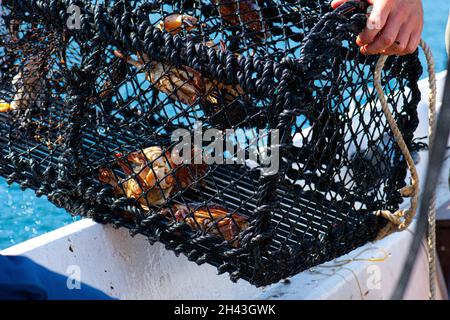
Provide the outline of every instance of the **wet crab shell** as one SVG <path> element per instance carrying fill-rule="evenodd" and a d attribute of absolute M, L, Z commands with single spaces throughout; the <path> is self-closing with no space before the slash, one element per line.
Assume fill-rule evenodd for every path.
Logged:
<path fill-rule="evenodd" d="M 221 17 L 231 25 L 240 25 L 241 23 L 246 26 L 251 30 L 260 33 L 264 31 L 268 29 L 266 23 L 262 21 L 261 11 L 256 1 L 252 0 L 241 0 L 237 2 L 233 0 L 216 0 L 216 2 L 219 6 L 219 10 Z M 266 36 L 270 35 L 266 32 Z"/>
<path fill-rule="evenodd" d="M 195 157 L 196 153 L 201 153 L 204 151 L 200 148 L 195 147 L 191 149 L 191 153 L 187 155 L 181 155 L 176 152 L 171 152 L 170 157 L 173 163 L 175 163 L 175 168 L 174 173 L 176 181 L 174 191 L 177 191 L 181 189 L 185 189 L 194 186 L 204 186 L 207 182 L 203 179 L 207 174 L 209 168 L 207 164 L 203 162 L 199 163 L 195 163 Z M 185 161 L 184 156 L 185 156 L 190 160 L 187 164 Z"/>
<path fill-rule="evenodd" d="M 133 198 L 137 200 L 145 210 L 149 210 L 149 207 L 162 207 L 172 195 L 176 191 L 189 188 L 195 183 L 202 185 L 202 179 L 206 174 L 208 167 L 205 163 L 176 166 L 169 151 L 164 152 L 162 148 L 158 146 L 151 146 L 140 151 L 132 152 L 126 156 L 119 154 L 115 155 L 117 159 L 116 163 L 127 177 L 123 179 L 118 179 L 110 168 L 99 168 L 99 182 L 110 185 L 114 188 L 115 196 L 123 195 L 129 198 Z"/>
<path fill-rule="evenodd" d="M 187 105 L 192 105 L 197 102 L 207 105 L 213 109 L 220 109 L 224 104 L 227 105 L 232 103 L 239 97 L 245 94 L 242 88 L 238 85 L 230 85 L 222 83 L 216 80 L 212 80 L 204 76 L 198 71 L 190 67 L 182 65 L 177 67 L 171 66 L 163 62 L 155 61 L 150 61 L 146 54 L 138 53 L 138 61 L 125 57 L 121 52 L 117 50 L 113 52 L 116 56 L 125 60 L 132 65 L 146 73 L 146 79 L 154 85 L 157 90 L 167 95 L 172 99 Z"/>
<path fill-rule="evenodd" d="M 17 89 L 11 102 L 0 101 L 0 112 L 6 112 L 19 109 L 26 109 L 33 102 L 37 103 L 42 100 L 42 97 L 45 84 L 43 77 L 42 72 L 39 72 L 43 62 L 36 58 L 30 58 L 32 60 L 25 63 L 23 70 L 18 72 L 12 79 L 12 85 Z"/>
<path fill-rule="evenodd" d="M 140 151 L 131 153 L 124 158 L 120 153 L 115 156 L 120 159 L 116 162 L 122 170 L 128 176 L 124 179 L 118 180 L 111 169 L 107 168 L 99 168 L 99 181 L 103 183 L 111 185 L 114 189 L 116 195 L 121 195 L 138 200 L 144 209 L 148 210 L 149 206 L 160 206 L 164 204 L 170 196 L 175 183 L 175 179 L 172 173 L 174 166 L 167 151 L 165 154 L 159 146 L 153 146 Z"/>
<path fill-rule="evenodd" d="M 142 206 L 146 210 L 148 210 L 150 206 L 160 206 L 164 204 L 170 196 L 173 187 L 161 188 L 155 186 L 147 189 L 140 186 L 136 179 L 131 179 L 123 184 L 123 188 L 125 189 L 127 197 L 137 199 Z"/>
<path fill-rule="evenodd" d="M 230 104 L 238 97 L 244 95 L 242 88 L 238 85 L 235 86 L 224 84 L 218 81 L 209 79 L 196 70 L 187 66 L 173 67 L 164 63 L 152 61 L 149 67 L 149 75 L 148 79 L 153 83 L 158 90 L 166 94 L 171 98 L 188 105 L 193 105 L 197 100 L 201 103 L 207 103 L 213 105 Z"/>
<path fill-rule="evenodd" d="M 163 205 L 170 196 L 175 180 L 172 174 L 174 166 L 170 159 L 170 155 L 157 146 L 145 148 L 142 152 L 134 152 L 129 154 L 127 158 L 127 163 L 120 159 L 117 163 L 121 166 L 125 173 L 133 177 L 126 181 L 123 185 L 127 197 L 136 198 L 144 207 Z M 133 169 L 131 173 L 127 168 L 127 164 Z"/>
<path fill-rule="evenodd" d="M 196 28 L 199 21 L 194 17 L 184 14 L 174 13 L 164 18 L 164 20 L 159 22 L 158 27 L 161 31 L 168 32 L 172 34 L 177 34 L 185 28 L 188 32 L 189 31 Z"/>
<path fill-rule="evenodd" d="M 238 247 L 239 244 L 236 238 L 244 229 L 248 228 L 248 218 L 237 213 L 230 214 L 230 212 L 225 208 L 216 204 L 209 204 L 204 206 L 194 203 L 186 205 L 174 205 L 171 211 L 167 208 L 162 211 L 162 214 L 172 219 L 172 213 L 177 222 L 185 222 L 194 230 L 200 230 L 210 234 L 214 235 L 227 241 L 234 247 Z"/>

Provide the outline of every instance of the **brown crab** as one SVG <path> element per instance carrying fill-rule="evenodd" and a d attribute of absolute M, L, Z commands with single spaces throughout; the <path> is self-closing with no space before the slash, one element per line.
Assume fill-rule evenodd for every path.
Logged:
<path fill-rule="evenodd" d="M 258 37 L 261 37 L 261 33 L 267 37 L 271 35 L 266 31 L 268 26 L 262 21 L 262 19 L 259 8 L 256 1 L 252 0 L 215 0 L 219 7 L 219 11 L 222 18 L 230 24 L 235 26 L 241 24 L 253 31 L 259 33 Z"/>
<path fill-rule="evenodd" d="M 33 103 L 41 103 L 45 94 L 46 76 L 48 69 L 49 57 L 58 49 L 57 38 L 52 32 L 45 32 L 33 26 L 28 31 L 23 34 L 20 41 L 18 36 L 20 27 L 20 20 L 12 19 L 9 26 L 9 32 L 10 38 L 5 47 L 5 51 L 17 54 L 20 52 L 21 58 L 17 65 L 17 72 L 11 80 L 12 87 L 14 90 L 14 95 L 10 101 L 0 100 L 0 112 L 7 112 L 19 109 L 26 109 Z"/>
<path fill-rule="evenodd" d="M 0 112 L 7 112 L 18 109 L 26 109 L 30 103 L 35 101 L 38 102 L 42 99 L 41 96 L 45 85 L 45 81 L 42 75 L 41 70 L 44 62 L 41 56 L 32 56 L 23 64 L 23 69 L 14 76 L 12 80 L 12 84 L 16 91 L 11 102 L 0 100 Z"/>
<path fill-rule="evenodd" d="M 119 180 L 111 169 L 107 168 L 99 168 L 99 181 L 110 185 L 114 188 L 115 194 L 137 199 L 145 210 L 148 210 L 150 206 L 159 206 L 163 205 L 174 191 L 188 187 L 196 180 L 205 175 L 207 168 L 206 164 L 176 166 L 172 160 L 170 152 L 163 152 L 162 148 L 158 146 L 152 146 L 141 151 L 133 152 L 124 158 L 122 154 L 117 154 L 117 163 L 127 177 L 127 179 Z"/>
<path fill-rule="evenodd" d="M 174 205 L 171 210 L 168 208 L 164 208 L 160 213 L 172 220 L 174 217 L 177 222 L 185 222 L 194 230 L 200 230 L 214 235 L 224 239 L 235 247 L 240 246 L 236 238 L 241 231 L 245 230 L 248 226 L 248 219 L 247 217 L 237 213 L 232 214 L 224 207 L 214 203 L 203 205 L 196 203 L 192 203 L 187 205 Z"/>
<path fill-rule="evenodd" d="M 115 192 L 118 196 L 123 194 L 127 197 L 137 199 L 145 209 L 151 205 L 156 206 L 164 204 L 166 199 L 170 194 L 174 185 L 174 177 L 170 173 L 173 167 L 170 160 L 160 147 L 150 147 L 138 152 L 133 152 L 124 158 L 121 154 L 114 155 L 118 158 L 117 163 L 122 170 L 127 176 L 127 180 L 119 182 L 110 168 L 100 168 L 99 173 L 99 180 L 103 183 L 109 184 L 114 187 Z"/>
<path fill-rule="evenodd" d="M 172 34 L 177 34 L 185 28 L 188 31 L 197 28 L 198 22 L 196 18 L 186 14 L 174 13 L 164 18 L 164 20 L 159 22 L 158 27 L 159 30 L 171 33 Z"/>
<path fill-rule="evenodd" d="M 125 59 L 129 64 L 134 66 L 140 70 L 145 70 L 146 74 L 146 79 L 153 84 L 155 88 L 169 96 L 171 99 L 176 100 L 188 105 L 191 105 L 198 101 L 203 105 L 213 106 L 218 110 L 222 104 L 230 104 L 238 97 L 244 95 L 244 92 L 238 84 L 234 86 L 221 83 L 221 82 L 204 77 L 201 73 L 191 67 L 185 66 L 174 67 L 162 62 L 154 61 L 150 61 L 146 54 L 137 53 L 138 61 L 125 56 L 119 51 L 115 49 L 114 54 L 118 57 Z"/>

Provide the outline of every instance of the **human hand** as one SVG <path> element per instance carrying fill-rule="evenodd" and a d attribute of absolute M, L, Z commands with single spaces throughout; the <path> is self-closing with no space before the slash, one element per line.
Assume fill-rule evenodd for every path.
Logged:
<path fill-rule="evenodd" d="M 414 53 L 419 45 L 423 28 L 423 9 L 421 0 L 366 0 L 369 4 L 373 5 L 373 9 L 369 16 L 366 27 L 359 35 L 356 40 L 356 43 L 360 48 L 361 53 L 366 54 L 403 55 Z M 334 0 L 331 5 L 333 10 L 349 0 Z"/>

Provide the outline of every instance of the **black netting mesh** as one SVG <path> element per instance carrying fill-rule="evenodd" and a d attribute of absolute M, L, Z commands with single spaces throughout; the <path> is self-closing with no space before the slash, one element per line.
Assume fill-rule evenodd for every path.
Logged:
<path fill-rule="evenodd" d="M 207 262 L 230 274 L 233 281 L 242 278 L 258 286 L 269 284 L 345 253 L 373 239 L 387 221 L 373 213 L 379 209 L 396 210 L 403 199 L 398 190 L 405 185 L 406 166 L 379 105 L 372 81 L 376 58 L 360 55 L 353 39 L 365 25 L 365 3 L 348 3 L 333 13 L 327 0 L 188 0 L 170 1 L 4 0 L 2 8 L 0 110 L 0 174 L 26 188 L 32 188 L 72 214 L 90 217 L 100 222 L 128 228 L 132 234 L 141 233 L 200 264 Z M 261 174 L 267 165 L 261 161 L 236 164 L 174 164 L 171 133 L 182 127 L 194 133 L 200 120 L 201 128 L 240 129 L 245 140 L 261 132 L 279 131 L 280 168 L 276 174 Z M 413 149 L 413 133 L 418 123 L 416 109 L 420 96 L 416 83 L 422 71 L 416 54 L 389 58 L 382 77 L 389 104 L 408 145 Z M 80 29 L 72 28 L 69 23 L 75 8 L 80 12 Z M 192 145 L 192 156 L 201 150 Z M 236 134 L 232 144 L 237 145 L 239 138 Z"/>

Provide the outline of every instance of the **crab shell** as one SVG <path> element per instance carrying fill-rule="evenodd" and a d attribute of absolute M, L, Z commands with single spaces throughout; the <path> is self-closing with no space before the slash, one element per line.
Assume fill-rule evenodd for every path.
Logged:
<path fill-rule="evenodd" d="M 190 164 L 183 164 L 183 158 L 179 154 L 171 152 L 171 158 L 174 163 L 179 164 L 175 169 L 176 187 L 175 192 L 181 189 L 185 189 L 197 184 L 204 185 L 205 181 L 202 179 L 208 171 L 208 165 L 203 162 L 199 164 L 195 164 L 195 160 L 193 155 L 197 152 L 203 152 L 194 147 L 191 151 L 191 158 Z"/>
<path fill-rule="evenodd" d="M 149 67 L 150 82 L 153 83 L 158 90 L 168 95 L 172 99 L 180 101 L 185 104 L 192 105 L 202 94 L 204 86 L 203 79 L 200 73 L 189 67 L 172 67 L 164 63 L 152 61 Z"/>
<path fill-rule="evenodd" d="M 152 61 L 150 65 L 149 72 L 149 79 L 155 86 L 158 90 L 166 94 L 171 98 L 188 105 L 192 105 L 198 100 L 202 103 L 206 103 L 218 105 L 222 102 L 226 104 L 230 104 L 238 97 L 245 93 L 239 85 L 235 86 L 224 84 L 216 80 L 211 80 L 196 70 L 187 66 L 175 67 L 170 66 L 164 63 Z"/>
<path fill-rule="evenodd" d="M 187 206 L 183 205 L 174 205 L 175 216 L 175 220 L 179 222 L 185 221 L 193 230 L 201 230 L 224 239 L 229 242 L 234 246 L 238 246 L 239 245 L 236 239 L 240 232 L 244 230 L 248 227 L 248 218 L 237 213 L 230 214 L 228 210 L 221 206 L 216 204 L 209 204 L 206 206 L 200 206 L 194 203 Z M 198 208 L 194 211 L 197 206 Z"/>
<path fill-rule="evenodd" d="M 172 171 L 174 166 L 167 151 L 165 154 L 159 146 L 150 147 L 138 152 L 133 152 L 124 158 L 119 154 L 115 155 L 120 158 L 117 163 L 128 177 L 119 182 L 110 168 L 99 168 L 99 181 L 112 186 L 116 195 L 124 195 L 127 197 L 137 199 L 144 209 L 148 210 L 149 206 L 160 206 L 164 204 L 171 194 L 175 181 Z"/>
<path fill-rule="evenodd" d="M 197 102 L 204 103 L 211 105 L 220 107 L 224 104 L 230 104 L 237 98 L 244 95 L 243 89 L 238 85 L 230 85 L 224 84 L 216 80 L 212 80 L 204 76 L 199 72 L 191 67 L 185 66 L 174 67 L 163 62 L 155 61 L 149 61 L 148 56 L 142 53 L 137 53 L 138 61 L 126 57 L 120 52 L 116 50 L 114 53 L 117 57 L 124 59 L 130 64 L 142 71 L 146 70 L 147 64 L 146 79 L 154 85 L 156 89 L 164 93 L 174 100 L 190 106 Z"/>
<path fill-rule="evenodd" d="M 174 13 L 164 18 L 164 20 L 159 22 L 158 27 L 161 31 L 168 32 L 172 34 L 177 34 L 184 28 L 189 31 L 197 27 L 198 20 L 195 18 L 186 14 Z"/>
<path fill-rule="evenodd" d="M 219 10 L 221 17 L 232 25 L 240 25 L 241 23 L 246 26 L 253 31 L 258 32 L 263 32 L 267 27 L 265 23 L 261 22 L 260 10 L 255 0 L 241 0 L 237 3 L 236 1 L 232 0 L 216 0 L 216 2 L 219 6 Z M 266 31 L 266 36 L 270 35 Z"/>
<path fill-rule="evenodd" d="M 23 71 L 18 72 L 12 79 L 12 83 L 16 90 L 13 100 L 10 103 L 0 100 L 0 112 L 7 112 L 13 110 L 28 108 L 29 104 L 33 102 L 40 102 L 43 89 L 45 85 L 45 82 L 38 71 L 40 66 L 38 61 L 35 57 L 34 60 L 27 62 L 24 67 Z"/>
<path fill-rule="evenodd" d="M 208 170 L 208 166 L 203 163 L 202 164 L 198 164 L 184 165 L 177 168 L 175 174 L 176 179 L 178 183 L 177 186 L 183 189 L 190 187 L 192 183 L 199 182 L 204 183 L 204 181 L 200 179 L 205 176 Z"/>
<path fill-rule="evenodd" d="M 132 175 L 133 173 L 137 176 L 128 180 L 123 184 L 126 196 L 137 199 L 144 207 L 163 205 L 170 195 L 175 182 L 174 176 L 171 173 L 174 167 L 168 152 L 164 153 L 160 147 L 156 146 L 144 149 L 142 152 L 133 152 L 128 155 L 127 160 L 129 166 L 122 160 L 117 161 L 127 175 Z M 128 171 L 130 165 L 133 172 Z"/>

